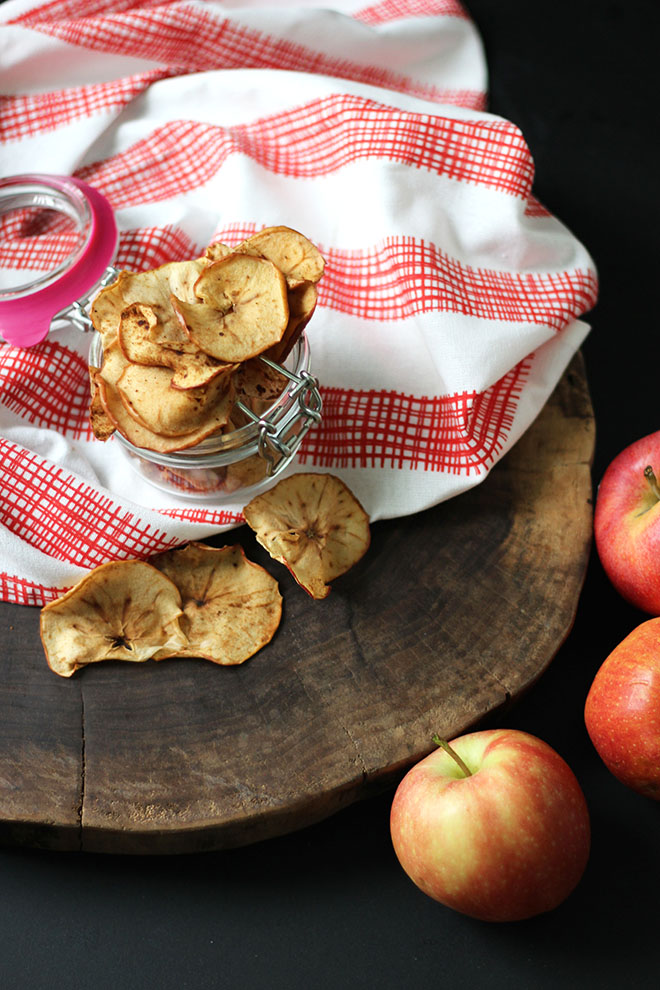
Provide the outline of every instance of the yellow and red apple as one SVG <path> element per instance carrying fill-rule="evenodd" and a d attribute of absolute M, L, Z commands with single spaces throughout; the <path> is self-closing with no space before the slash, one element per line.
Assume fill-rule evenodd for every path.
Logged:
<path fill-rule="evenodd" d="M 590 819 L 583 792 L 572 770 L 553 748 L 535 736 L 511 728 L 479 731 L 461 736 L 416 764 L 400 782 L 392 803 L 390 824 L 393 847 L 404 871 L 423 892 L 451 908 L 477 919 L 499 922 L 522 920 L 556 908 L 571 893 L 581 878 L 588 860 L 590 847 Z"/>
<path fill-rule="evenodd" d="M 616 778 L 632 789 L 656 800 L 660 800 L 660 618 L 656 617 L 641 623 L 611 652 L 598 671 L 592 683 L 585 703 L 585 723 L 592 742 L 604 763 Z"/>
<path fill-rule="evenodd" d="M 638 608 L 652 615 L 660 615 L 660 487 L 656 479 L 656 472 L 660 472 L 660 430 L 634 442 L 618 454 L 606 469 L 598 489 L 594 520 L 595 542 L 602 565 L 612 584 L 625 599 Z"/>

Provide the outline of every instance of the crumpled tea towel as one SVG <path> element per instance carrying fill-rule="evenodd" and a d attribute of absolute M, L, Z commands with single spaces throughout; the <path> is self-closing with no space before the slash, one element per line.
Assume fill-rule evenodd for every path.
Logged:
<path fill-rule="evenodd" d="M 120 233 L 116 266 L 136 271 L 195 256 L 213 239 L 235 244 L 265 226 L 284 224 L 301 231 L 319 246 L 327 262 L 317 309 L 308 328 L 313 370 L 320 380 L 324 404 L 323 423 L 307 435 L 294 470 L 326 470 L 343 477 L 375 521 L 419 511 L 477 485 L 536 417 L 589 328 L 580 318 L 597 300 L 597 272 L 585 248 L 533 196 L 534 165 L 518 127 L 486 112 L 487 71 L 478 33 L 458 0 L 338 0 L 330 7 L 303 0 L 288 6 L 237 0 L 181 0 L 136 4 L 128 0 L 9 0 L 0 7 L 0 176 L 36 171 L 75 175 L 97 188 L 113 205 Z M 168 495 L 139 480 L 114 443 L 94 440 L 87 420 L 89 336 L 64 328 L 24 351 L 0 341 L 0 598 L 42 605 L 104 560 L 151 554 L 240 524 L 242 504 L 198 503 Z M 49 268 L 43 245 L 13 228 L 2 233 L 0 270 L 29 273 Z"/>

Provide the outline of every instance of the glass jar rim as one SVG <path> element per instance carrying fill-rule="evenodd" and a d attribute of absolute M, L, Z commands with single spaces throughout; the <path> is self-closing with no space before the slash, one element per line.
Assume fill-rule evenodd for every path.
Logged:
<path fill-rule="evenodd" d="M 28 295 L 58 279 L 75 265 L 88 244 L 91 233 L 91 209 L 88 201 L 80 189 L 44 181 L 44 177 L 35 173 L 0 179 L 0 218 L 17 210 L 35 208 L 57 212 L 67 217 L 72 221 L 77 238 L 71 252 L 55 267 L 36 277 L 11 287 L 0 287 L 0 300 L 17 298 Z"/>
<path fill-rule="evenodd" d="M 38 207 L 57 210 L 68 216 L 77 226 L 79 237 L 71 254 L 52 270 L 18 287 L 0 290 L 0 331 L 9 344 L 28 347 L 45 339 L 56 316 L 88 293 L 104 273 L 115 253 L 118 240 L 117 224 L 110 203 L 98 190 L 77 178 L 39 173 L 28 173 L 0 179 L 0 212 L 8 213 L 21 208 Z"/>

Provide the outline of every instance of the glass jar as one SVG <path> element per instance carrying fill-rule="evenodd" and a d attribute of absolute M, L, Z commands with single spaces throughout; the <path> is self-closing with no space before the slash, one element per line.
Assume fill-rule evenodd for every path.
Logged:
<path fill-rule="evenodd" d="M 29 347 L 44 340 L 56 321 L 70 322 L 84 330 L 90 327 L 84 309 L 86 302 L 97 287 L 114 274 L 110 266 L 117 246 L 118 232 L 113 210 L 104 196 L 91 186 L 73 177 L 32 173 L 0 178 L 0 223 L 5 259 L 0 269 L 0 334 L 10 345 Z M 27 278 L 26 271 L 35 273 Z"/>
<path fill-rule="evenodd" d="M 318 380 L 310 373 L 310 350 L 307 338 L 303 332 L 282 366 L 263 357 L 256 359 L 283 376 L 286 383 L 278 397 L 265 409 L 256 411 L 240 400 L 234 404 L 245 424 L 230 432 L 214 434 L 194 447 L 171 453 L 163 453 L 136 447 L 117 430 L 112 437 L 139 476 L 155 487 L 171 495 L 199 501 L 228 502 L 245 501 L 269 486 L 294 458 L 306 433 L 321 420 L 322 404 Z M 94 333 L 89 360 L 91 366 L 100 367 L 102 360 L 102 345 L 100 336 Z"/>

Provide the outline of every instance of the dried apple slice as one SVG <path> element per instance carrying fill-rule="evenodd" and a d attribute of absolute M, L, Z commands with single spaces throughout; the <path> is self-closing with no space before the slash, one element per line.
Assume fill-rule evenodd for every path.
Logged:
<path fill-rule="evenodd" d="M 124 298 L 122 284 L 131 273 L 122 270 L 115 282 L 100 290 L 91 303 L 90 308 L 90 318 L 94 327 L 101 337 L 104 349 L 108 347 L 116 338 L 122 311 L 128 304 Z"/>
<path fill-rule="evenodd" d="M 187 261 L 171 262 L 152 270 L 137 273 L 122 271 L 114 282 L 100 290 L 91 304 L 90 315 L 92 323 L 101 336 L 105 348 L 111 344 L 117 335 L 122 312 L 134 302 L 151 308 L 164 334 L 180 335 L 180 328 L 176 317 L 171 308 L 169 297 L 173 294 L 180 298 L 191 302 L 195 300 L 194 285 L 206 264 L 201 258 Z"/>
<path fill-rule="evenodd" d="M 289 287 L 293 288 L 304 282 L 318 282 L 323 275 L 324 267 L 324 259 L 314 244 L 301 233 L 286 226 L 274 226 L 263 229 L 238 246 L 237 252 L 259 256 L 271 260 L 284 275 Z"/>
<path fill-rule="evenodd" d="M 175 342 L 171 338 L 160 341 L 158 333 L 158 321 L 154 312 L 149 306 L 135 303 L 125 309 L 121 315 L 117 338 L 121 350 L 130 362 L 148 366 L 160 366 L 172 369 L 171 387 L 175 389 L 196 389 L 219 377 L 230 377 L 236 366 L 221 362 L 200 350 L 192 343 L 182 328 L 180 340 Z"/>
<path fill-rule="evenodd" d="M 247 489 L 260 483 L 266 478 L 268 464 L 261 455 L 255 454 L 245 459 L 228 464 L 226 470 L 223 483 L 224 491 L 231 494 L 239 489 Z"/>
<path fill-rule="evenodd" d="M 289 315 L 286 286 L 283 275 L 271 262 L 261 258 L 232 254 L 206 267 L 195 284 L 195 292 L 202 300 L 202 304 L 193 304 L 177 299 L 174 305 L 190 338 L 200 349 L 219 360 L 229 363 L 239 363 L 259 354 L 280 340 L 288 323 Z"/>
<path fill-rule="evenodd" d="M 282 364 L 290 353 L 310 320 L 315 310 L 318 297 L 318 291 L 314 283 L 305 282 L 288 291 L 289 312 L 289 320 L 284 333 L 280 341 L 263 354 L 277 363 Z"/>
<path fill-rule="evenodd" d="M 236 397 L 257 415 L 260 415 L 276 401 L 287 387 L 289 380 L 286 376 L 274 369 L 258 358 L 254 358 L 240 365 L 234 374 L 232 379 L 236 390 Z"/>
<path fill-rule="evenodd" d="M 107 414 L 100 399 L 98 385 L 96 381 L 96 376 L 101 369 L 93 366 L 89 366 L 90 387 L 91 399 L 89 409 L 89 420 L 92 431 L 95 437 L 102 441 L 106 441 L 114 433 L 116 428 L 114 423 L 110 419 Z"/>
<path fill-rule="evenodd" d="M 347 571 L 365 554 L 370 542 L 369 517 L 345 483 L 333 475 L 316 473 L 300 473 L 281 480 L 275 487 L 251 500 L 244 509 L 245 520 L 254 531 L 258 541 L 274 559 L 286 565 L 297 582 L 315 599 L 325 598 L 330 592 L 329 582 Z"/>
<path fill-rule="evenodd" d="M 205 262 L 216 261 L 228 256 L 230 254 L 235 250 L 221 242 L 213 242 L 207 246 L 204 252 L 203 258 Z"/>
<path fill-rule="evenodd" d="M 198 543 L 191 543 L 182 549 L 167 552 L 152 559 L 152 564 L 175 583 L 180 590 L 184 615 L 182 622 L 188 641 L 185 650 L 165 648 L 156 653 L 155 659 L 177 656 L 201 657 L 222 665 L 234 665 L 242 663 L 271 641 L 281 621 L 282 601 L 276 580 L 260 566 L 248 560 L 239 545 L 217 549 Z"/>
<path fill-rule="evenodd" d="M 179 390 L 172 388 L 173 372 L 167 368 L 129 364 L 122 373 L 116 383 L 117 390 L 129 414 L 149 430 L 166 437 L 177 437 L 186 435 L 213 421 L 218 429 L 227 423 L 234 400 L 233 391 L 223 379 L 215 379 L 204 387 Z"/>
<path fill-rule="evenodd" d="M 95 377 L 100 400 L 109 418 L 119 432 L 136 447 L 161 453 L 170 453 L 194 446 L 211 435 L 221 430 L 223 423 L 227 421 L 228 411 L 223 408 L 219 410 L 221 423 L 211 417 L 196 429 L 189 433 L 175 437 L 166 437 L 155 432 L 136 420 L 128 411 L 117 388 L 118 381 L 129 365 L 116 342 L 105 353 L 102 367 Z M 224 397 L 219 404 L 225 402 Z"/>
<path fill-rule="evenodd" d="M 48 604 L 40 612 L 40 633 L 47 661 L 53 672 L 68 678 L 78 669 L 92 663 L 110 659 L 143 662 L 163 649 L 175 651 L 186 648 L 186 637 L 181 628 L 182 611 L 180 594 L 175 584 L 163 573 L 146 562 L 134 560 L 108 562 L 97 567 L 61 597 Z"/>

